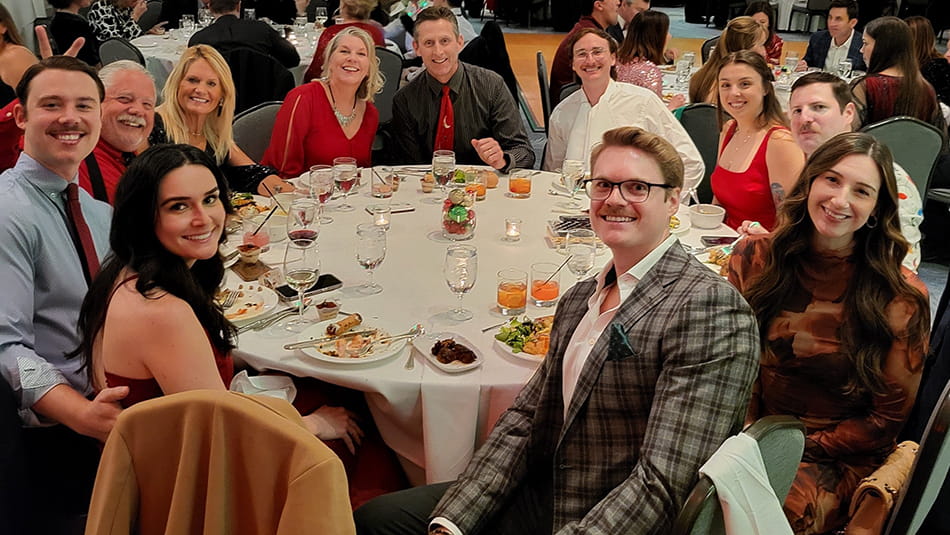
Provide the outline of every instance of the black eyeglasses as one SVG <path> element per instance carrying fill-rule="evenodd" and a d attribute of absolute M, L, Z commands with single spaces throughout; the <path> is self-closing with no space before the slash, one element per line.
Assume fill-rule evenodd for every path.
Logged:
<path fill-rule="evenodd" d="M 583 181 L 583 185 L 588 196 L 593 200 L 599 201 L 607 199 L 611 194 L 615 187 L 619 188 L 621 196 L 624 200 L 633 203 L 640 203 L 646 201 L 652 188 L 673 189 L 674 185 L 651 183 L 636 179 L 619 182 L 612 182 L 608 180 L 599 178 L 592 178 Z"/>

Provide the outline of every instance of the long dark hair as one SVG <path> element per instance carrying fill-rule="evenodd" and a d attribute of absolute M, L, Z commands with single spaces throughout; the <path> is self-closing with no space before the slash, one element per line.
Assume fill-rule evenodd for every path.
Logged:
<path fill-rule="evenodd" d="M 776 95 L 773 84 L 774 76 L 765 59 L 759 54 L 750 50 L 743 50 L 729 54 L 724 58 L 719 70 L 731 64 L 743 64 L 748 66 L 756 72 L 765 91 L 762 108 L 756 119 L 757 127 L 762 128 L 777 125 L 789 126 L 786 116 Z M 717 104 L 719 111 L 724 109 L 717 90 Z M 719 116 L 721 124 L 724 115 L 720 112 Z"/>
<path fill-rule="evenodd" d="M 773 38 L 775 34 L 775 10 L 768 1 L 757 0 L 749 4 L 744 14 L 751 17 L 757 13 L 762 13 L 766 15 L 768 19 L 768 35 L 766 43 L 770 42 Z"/>
<path fill-rule="evenodd" d="M 943 57 L 937 50 L 935 46 L 936 39 L 934 30 L 932 24 L 927 18 L 920 16 L 912 16 L 905 19 L 911 31 L 914 44 L 914 51 L 918 64 L 921 68 L 930 61 L 934 59 L 939 59 Z"/>
<path fill-rule="evenodd" d="M 637 58 L 641 60 L 648 60 L 659 66 L 665 63 L 663 54 L 670 23 L 668 15 L 662 11 L 648 10 L 640 13 L 630 22 L 626 36 L 621 44 L 617 53 L 617 60 L 621 63 L 628 63 Z"/>
<path fill-rule="evenodd" d="M 801 292 L 801 279 L 816 229 L 808 213 L 808 197 L 814 180 L 848 155 L 866 155 L 875 162 L 881 177 L 881 187 L 875 209 L 878 225 L 865 225 L 855 232 L 852 258 L 855 268 L 844 295 L 845 320 L 841 328 L 841 351 L 852 361 L 851 378 L 844 392 L 883 393 L 886 389 L 882 373 L 885 360 L 897 334 L 889 327 L 886 308 L 895 298 L 903 298 L 917 309 L 907 326 L 907 343 L 910 348 L 925 349 L 930 321 L 928 300 L 903 278 L 901 264 L 909 246 L 901 234 L 897 206 L 898 195 L 891 154 L 887 147 L 865 133 L 845 133 L 832 138 L 812 154 L 791 193 L 780 206 L 778 220 L 761 274 L 750 285 L 744 295 L 758 318 L 762 343 L 765 348 L 770 325 L 784 307 Z"/>
<path fill-rule="evenodd" d="M 23 40 L 20 35 L 15 21 L 6 7 L 0 4 L 0 24 L 4 25 L 6 31 L 3 35 L 2 42 L 23 46 Z M 0 48 L 4 48 L 1 45 Z"/>
<path fill-rule="evenodd" d="M 79 318 L 80 346 L 70 356 L 80 355 L 92 385 L 94 381 L 92 362 L 93 345 L 104 325 L 108 306 L 120 273 L 127 267 L 138 275 L 135 283 L 136 291 L 150 299 L 158 292 L 166 292 L 183 300 L 191 307 L 214 347 L 223 354 L 233 349 L 236 330 L 213 299 L 224 274 L 224 266 L 219 254 L 204 260 L 197 260 L 190 268 L 180 257 L 169 252 L 160 242 L 155 232 L 158 209 L 158 191 L 162 180 L 174 170 L 187 165 L 199 165 L 208 169 L 214 176 L 226 213 L 232 212 L 227 181 L 210 156 L 190 145 L 155 145 L 134 159 L 120 181 L 116 191 L 110 235 L 111 252 L 91 285 L 82 305 Z M 227 240 L 223 232 L 220 242 Z"/>
<path fill-rule="evenodd" d="M 872 20 L 864 27 L 864 33 L 874 40 L 874 48 L 868 62 L 868 75 L 879 73 L 889 68 L 895 68 L 900 71 L 899 86 L 894 106 L 894 115 L 909 115 L 930 122 L 934 103 L 929 97 L 931 93 L 920 72 L 910 26 L 898 17 L 888 16 Z"/>

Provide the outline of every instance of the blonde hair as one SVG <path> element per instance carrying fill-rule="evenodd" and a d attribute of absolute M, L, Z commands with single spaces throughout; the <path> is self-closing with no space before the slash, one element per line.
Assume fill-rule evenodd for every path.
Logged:
<path fill-rule="evenodd" d="M 351 18 L 359 20 L 367 20 L 370 14 L 377 5 L 378 4 L 377 0 L 340 0 L 340 10 Z"/>
<path fill-rule="evenodd" d="M 181 58 L 167 79 L 162 92 L 164 102 L 155 109 L 162 118 L 170 140 L 174 143 L 190 144 L 190 132 L 185 119 L 185 112 L 179 103 L 177 93 L 183 79 L 191 65 L 199 60 L 205 60 L 215 73 L 219 80 L 222 94 L 217 113 L 211 113 L 204 123 L 202 132 L 209 146 L 213 149 L 215 160 L 219 165 L 225 162 L 233 144 L 232 125 L 236 99 L 236 91 L 230 68 L 219 52 L 208 45 L 195 45 L 185 50 Z"/>
<path fill-rule="evenodd" d="M 384 78 L 379 68 L 379 60 L 377 56 L 374 42 L 371 36 L 365 31 L 355 26 L 348 26 L 335 35 L 327 46 L 324 55 L 321 76 L 324 80 L 329 80 L 329 59 L 339 46 L 341 39 L 345 36 L 353 36 L 360 39 L 367 48 L 369 63 L 369 71 L 357 90 L 355 98 L 372 102 L 377 94 L 381 91 L 384 84 Z"/>
<path fill-rule="evenodd" d="M 729 54 L 743 50 L 750 50 L 755 47 L 758 41 L 768 39 L 768 30 L 761 26 L 751 16 L 739 16 L 730 20 L 720 37 L 708 59 L 691 78 L 689 85 L 689 96 L 691 102 L 706 102 L 717 82 L 719 70 L 724 60 Z"/>

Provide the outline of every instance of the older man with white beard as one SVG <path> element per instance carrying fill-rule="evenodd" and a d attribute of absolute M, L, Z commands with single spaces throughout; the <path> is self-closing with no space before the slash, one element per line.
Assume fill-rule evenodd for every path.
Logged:
<path fill-rule="evenodd" d="M 100 138 L 93 152 L 86 157 L 79 169 L 79 185 L 97 199 L 111 204 L 119 181 L 133 157 L 148 146 L 147 140 L 154 123 L 156 92 L 154 81 L 146 69 L 134 61 L 122 60 L 107 65 L 98 72 L 105 87 L 105 99 L 102 105 L 102 128 Z"/>

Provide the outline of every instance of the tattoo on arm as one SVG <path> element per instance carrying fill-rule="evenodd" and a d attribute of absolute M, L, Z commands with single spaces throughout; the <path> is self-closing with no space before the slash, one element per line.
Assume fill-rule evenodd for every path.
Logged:
<path fill-rule="evenodd" d="M 774 203 L 777 207 L 783 201 L 785 197 L 785 193 L 783 188 L 781 184 L 774 182 L 771 185 L 771 190 Z"/>

